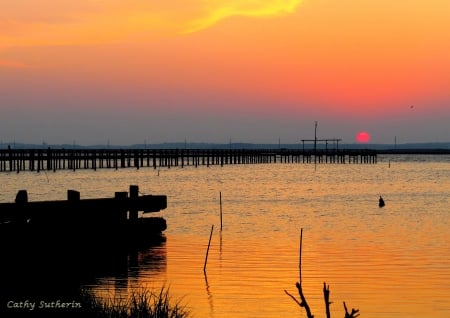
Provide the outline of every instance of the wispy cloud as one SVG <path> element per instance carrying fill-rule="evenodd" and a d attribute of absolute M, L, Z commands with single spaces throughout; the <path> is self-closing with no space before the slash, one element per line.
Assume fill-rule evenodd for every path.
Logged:
<path fill-rule="evenodd" d="M 175 0 L 168 2 L 152 2 L 140 0 L 121 1 L 117 0 L 103 1 L 82 0 L 76 1 L 22 0 L 20 6 L 18 1 L 12 1 L 2 8 L 0 15 L 0 49 L 4 48 L 22 46 L 51 45 L 76 45 L 106 43 L 125 40 L 146 39 L 170 35 L 186 34 L 206 29 L 229 17 L 240 16 L 257 17 L 286 14 L 294 11 L 302 0 L 271 0 L 265 1 L 249 0 L 245 1 L 233 0 L 228 1 L 214 0 L 192 0 L 187 2 L 182 0 Z"/>
<path fill-rule="evenodd" d="M 186 33 L 191 33 L 205 29 L 227 18 L 235 16 L 260 17 L 277 15 L 291 13 L 296 9 L 301 2 L 301 0 L 284 0 L 262 1 L 243 1 L 235 0 L 226 2 L 222 1 L 206 1 L 205 6 L 202 10 L 201 16 L 187 22 L 187 27 L 183 31 Z"/>

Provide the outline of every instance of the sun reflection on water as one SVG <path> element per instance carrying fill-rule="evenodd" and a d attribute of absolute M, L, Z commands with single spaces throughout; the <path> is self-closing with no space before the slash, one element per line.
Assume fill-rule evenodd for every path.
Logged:
<path fill-rule="evenodd" d="M 0 175 L 6 190 L 0 193 L 0 201 L 12 201 L 18 189 L 28 188 L 30 200 L 65 198 L 66 189 L 79 189 L 82 198 L 114 195 L 114 191 L 127 191 L 130 184 L 138 184 L 142 192 L 148 194 L 164 194 L 168 196 L 168 209 L 155 214 L 167 219 L 166 241 L 162 246 L 145 249 L 128 256 L 126 271 L 114 276 L 99 277 L 92 286 L 99 295 L 125 295 L 135 288 L 145 287 L 152 288 L 169 287 L 173 298 L 183 300 L 195 317 L 275 317 L 304 315 L 303 311 L 284 293 L 285 289 L 296 295 L 295 284 L 298 280 L 299 229 L 304 228 L 302 266 L 303 290 L 316 317 L 325 316 L 322 291 L 323 281 L 331 286 L 331 317 L 343 316 L 343 300 L 351 308 L 359 308 L 363 317 L 392 316 L 414 318 L 429 316 L 444 318 L 450 314 L 450 305 L 447 299 L 450 294 L 450 219 L 447 214 L 450 201 L 450 168 L 447 160 L 430 161 L 418 159 L 408 160 L 384 157 L 375 165 L 332 165 L 284 164 L 165 169 L 158 173 L 152 169 L 110 171 L 106 170 L 51 173 L 48 177 L 34 173 L 8 174 Z M 203 269 L 211 224 L 215 225 L 210 248 L 206 276 Z M 223 230 L 219 231 L 219 193 L 223 194 Z M 382 210 L 378 206 L 378 196 L 382 194 L 387 204 Z"/>

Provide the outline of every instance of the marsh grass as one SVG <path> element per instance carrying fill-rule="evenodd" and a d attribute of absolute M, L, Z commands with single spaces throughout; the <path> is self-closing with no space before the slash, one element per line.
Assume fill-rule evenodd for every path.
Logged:
<path fill-rule="evenodd" d="M 184 318 L 188 317 L 188 312 L 185 305 L 182 305 L 180 301 L 173 302 L 169 295 L 169 288 L 162 287 L 159 292 L 153 290 L 141 289 L 132 291 L 128 298 L 115 297 L 107 299 L 100 298 L 95 296 L 89 291 L 83 291 L 83 306 L 86 312 L 86 318 L 90 317 L 107 318 Z"/>

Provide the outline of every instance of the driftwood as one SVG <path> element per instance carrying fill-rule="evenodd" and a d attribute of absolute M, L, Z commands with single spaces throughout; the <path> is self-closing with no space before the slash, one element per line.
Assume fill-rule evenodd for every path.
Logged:
<path fill-rule="evenodd" d="M 299 261 L 299 282 L 296 283 L 296 287 L 298 291 L 300 297 L 300 301 L 286 290 L 284 290 L 286 294 L 292 298 L 299 306 L 304 308 L 306 312 L 307 318 L 314 318 L 314 316 L 311 312 L 311 310 L 307 302 L 303 292 L 301 282 L 302 282 L 301 269 L 302 240 L 302 235 L 303 229 L 301 229 L 300 236 Z M 325 304 L 326 313 L 326 317 L 329 318 L 331 317 L 330 310 L 330 304 L 332 304 L 329 299 L 330 295 L 330 289 L 328 284 L 327 286 L 325 281 L 323 287 L 323 292 Z M 359 309 L 352 309 L 351 313 L 349 313 L 344 301 L 343 303 L 345 311 L 345 318 L 356 318 L 360 316 Z"/>

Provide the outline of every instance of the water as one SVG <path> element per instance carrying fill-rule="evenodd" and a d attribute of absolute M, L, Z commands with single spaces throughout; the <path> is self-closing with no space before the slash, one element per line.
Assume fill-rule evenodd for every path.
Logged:
<path fill-rule="evenodd" d="M 154 288 L 169 287 L 171 297 L 185 304 L 193 317 L 272 317 L 305 316 L 304 311 L 284 291 L 299 297 L 295 285 L 299 278 L 299 234 L 303 228 L 302 263 L 302 279 L 303 291 L 315 317 L 326 317 L 322 291 L 324 281 L 330 287 L 331 317 L 344 316 L 343 300 L 350 308 L 359 308 L 362 317 L 394 316 L 399 317 L 450 317 L 450 156 L 433 156 L 394 155 L 379 157 L 376 165 L 340 164 L 273 164 L 174 168 L 157 170 L 145 169 L 59 171 L 55 173 L 0 173 L 1 185 L 0 202 L 12 202 L 18 190 L 27 188 L 30 201 L 65 199 L 67 188 L 81 191 L 81 198 L 110 197 L 117 191 L 128 191 L 129 185 L 137 184 L 143 194 L 163 194 L 168 196 L 168 209 L 154 214 L 167 219 L 166 242 L 128 257 L 128 267 L 121 274 L 104 273 L 89 284 L 98 295 L 125 295 L 136 288 Z M 206 268 L 206 276 L 203 269 L 212 224 L 214 228 Z M 220 230 L 220 194 L 222 195 L 223 229 Z M 380 209 L 377 202 L 381 194 L 387 205 Z"/>

